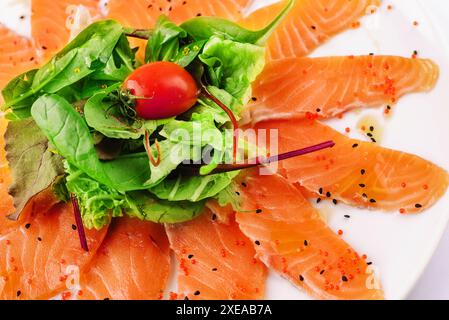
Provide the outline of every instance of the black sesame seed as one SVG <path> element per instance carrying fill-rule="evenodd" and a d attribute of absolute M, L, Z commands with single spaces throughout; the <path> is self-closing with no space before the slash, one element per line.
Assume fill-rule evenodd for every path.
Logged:
<path fill-rule="evenodd" d="M 256 212 L 258 214 L 262 213 L 262 209 L 257 209 Z"/>
<path fill-rule="evenodd" d="M 359 145 L 360 144 L 353 144 L 352 148 L 357 148 Z"/>
<path fill-rule="evenodd" d="M 240 193 L 237 191 L 235 192 L 237 196 L 240 196 Z"/>
<path fill-rule="evenodd" d="M 40 237 L 37 238 L 38 241 L 42 241 L 42 238 Z"/>
<path fill-rule="evenodd" d="M 248 185 L 244 182 L 242 182 L 241 185 L 246 188 L 247 186 Z"/>
<path fill-rule="evenodd" d="M 321 270 L 320 275 L 324 274 L 325 270 Z"/>
<path fill-rule="evenodd" d="M 363 176 L 366 172 L 366 170 L 364 169 L 363 170 L 362 168 L 361 173 Z"/>
<path fill-rule="evenodd" d="M 358 185 L 362 188 L 365 188 L 366 186 L 366 185 L 362 183 Z"/>
<path fill-rule="evenodd" d="M 256 102 L 257 100 L 257 98 L 256 97 L 252 97 L 252 101 Z"/>
<path fill-rule="evenodd" d="M 344 217 L 348 219 L 352 217 L 349 215 L 344 215 Z"/>
<path fill-rule="evenodd" d="M 21 294 L 21 292 L 19 289 L 16 293 L 16 294 L 18 298 Z"/>
<path fill-rule="evenodd" d="M 367 198 L 368 197 L 366 193 L 364 193 L 363 192 L 362 197 Z"/>
<path fill-rule="evenodd" d="M 331 197 L 331 193 L 329 192 L 327 192 L 326 195 L 326 197 L 330 198 Z"/>
<path fill-rule="evenodd" d="M 188 255 L 188 259 L 192 259 L 194 256 L 195 255 L 192 254 Z"/>
<path fill-rule="evenodd" d="M 376 203 L 377 201 L 374 199 L 370 199 L 371 204 L 372 203 Z"/>
<path fill-rule="evenodd" d="M 419 208 L 417 209 L 422 208 L 422 205 L 420 204 L 415 204 L 415 208 Z"/>
<path fill-rule="evenodd" d="M 319 190 L 319 194 L 322 195 L 323 193 L 323 188 L 320 188 Z"/>
<path fill-rule="evenodd" d="M 373 143 L 377 143 L 377 140 L 375 138 L 371 138 L 371 140 Z"/>
<path fill-rule="evenodd" d="M 72 225 L 72 230 L 77 230 L 77 226 L 73 224 Z"/>
<path fill-rule="evenodd" d="M 212 215 L 212 219 L 214 222 L 217 218 L 217 215 L 215 214 Z"/>
<path fill-rule="evenodd" d="M 342 281 L 347 282 L 348 280 L 349 279 L 345 276 L 342 276 Z"/>
<path fill-rule="evenodd" d="M 216 268 L 213 268 L 212 271 L 215 272 L 219 269 Z"/>
<path fill-rule="evenodd" d="M 306 240 L 304 240 L 304 245 L 307 246 L 308 246 L 308 241 Z"/>
<path fill-rule="evenodd" d="M 26 229 L 29 229 L 31 226 L 30 222 L 29 224 L 28 222 L 25 226 Z"/>
<path fill-rule="evenodd" d="M 316 203 L 319 203 L 323 200 L 321 198 L 317 198 Z"/>
<path fill-rule="evenodd" d="M 261 242 L 260 244 L 260 241 L 256 240 L 255 243 L 257 246 L 260 246 Z"/>
<path fill-rule="evenodd" d="M 332 202 L 335 204 L 333 205 L 337 205 L 338 204 L 338 200 L 337 199 L 333 199 Z"/>
<path fill-rule="evenodd" d="M 367 262 L 367 265 L 372 265 L 372 262 Z"/>
<path fill-rule="evenodd" d="M 200 291 L 195 291 L 194 294 L 196 296 L 200 295 Z"/>
<path fill-rule="evenodd" d="M 188 296 L 185 296 L 184 300 L 189 300 Z"/>
<path fill-rule="evenodd" d="M 372 136 L 373 138 L 373 134 L 371 133 L 367 133 L 367 136 L 371 138 Z"/>
<path fill-rule="evenodd" d="M 370 126 L 370 131 L 374 132 L 372 131 L 374 131 L 374 127 L 372 126 Z"/>
<path fill-rule="evenodd" d="M 299 275 L 299 279 L 302 283 L 304 281 L 304 277 L 301 275 Z"/>

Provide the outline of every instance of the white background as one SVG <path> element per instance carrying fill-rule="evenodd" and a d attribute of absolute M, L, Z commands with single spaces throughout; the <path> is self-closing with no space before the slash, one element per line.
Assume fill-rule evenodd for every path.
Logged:
<path fill-rule="evenodd" d="M 409 299 L 449 299 L 449 229 L 447 229 L 438 249 L 425 272 L 409 296 Z M 446 36 L 449 40 L 449 0 L 425 0 L 426 5 L 430 6 L 433 14 L 438 21 L 436 24 L 439 24 L 444 30 Z M 447 103 L 449 107 L 449 101 Z"/>

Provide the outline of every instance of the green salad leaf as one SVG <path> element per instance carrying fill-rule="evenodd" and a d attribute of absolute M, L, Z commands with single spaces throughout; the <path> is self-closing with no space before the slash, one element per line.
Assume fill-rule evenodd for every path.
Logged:
<path fill-rule="evenodd" d="M 285 17 L 289 14 L 295 3 L 295 0 L 290 0 L 286 6 L 272 22 L 264 28 L 260 30 L 254 31 L 246 29 L 231 21 L 216 17 L 196 17 L 181 24 L 181 28 L 187 31 L 187 33 L 197 41 L 202 40 L 209 39 L 215 36 L 220 36 L 230 40 L 242 43 L 264 45 L 268 39 Z"/>
<path fill-rule="evenodd" d="M 212 85 L 224 90 L 238 100 L 242 105 L 247 103 L 251 96 L 251 84 L 262 71 L 265 65 L 265 48 L 260 46 L 228 40 L 221 36 L 212 36 L 205 46 L 199 57 L 202 62 L 207 66 L 208 74 Z"/>
<path fill-rule="evenodd" d="M 150 120 L 146 121 L 142 119 L 133 120 L 125 118 L 119 109 L 118 102 L 110 99 L 108 101 L 108 95 L 117 90 L 120 86 L 117 84 L 96 93 L 89 99 L 87 101 L 84 107 L 84 114 L 86 121 L 89 126 L 107 137 L 117 139 L 140 139 L 145 133 L 146 130 L 151 134 L 161 125 L 170 120 Z"/>
<path fill-rule="evenodd" d="M 192 63 L 198 55 L 206 42 L 205 40 L 201 40 L 192 42 L 187 41 L 188 34 L 184 29 L 178 26 L 170 20 L 165 15 L 159 16 L 159 18 L 153 31 L 150 36 L 146 50 L 146 56 L 145 60 L 147 63 L 159 61 L 168 61 L 176 63 L 183 67 L 186 67 Z"/>
<path fill-rule="evenodd" d="M 158 19 L 155 27 L 150 38 L 148 40 L 148 44 L 146 50 L 146 62 L 167 61 L 171 61 L 178 54 L 180 46 L 180 39 L 183 39 L 187 37 L 186 31 L 179 27 L 165 16 L 161 15 Z"/>
<path fill-rule="evenodd" d="M 91 75 L 91 79 L 95 80 L 112 81 L 123 81 L 134 71 L 134 67 L 136 62 L 135 57 L 135 52 L 131 48 L 129 43 L 126 37 L 122 34 L 106 64 L 104 68 L 96 71 Z"/>
<path fill-rule="evenodd" d="M 185 201 L 185 200 L 193 202 L 201 201 L 215 196 L 231 184 L 233 180 L 240 172 L 230 172 L 232 173 L 227 173 L 205 176 L 184 176 L 180 174 L 175 178 L 166 179 L 156 186 L 150 189 L 151 192 L 161 199 L 165 199 L 171 201 Z"/>
<path fill-rule="evenodd" d="M 192 220 L 193 219 L 202 213 L 205 205 L 204 201 L 193 202 L 183 201 L 167 201 L 158 199 L 148 192 L 143 191 L 139 192 L 135 192 L 127 193 L 126 197 L 128 205 L 126 211 L 129 216 L 135 217 L 146 221 L 150 221 L 158 223 L 180 223 Z"/>
<path fill-rule="evenodd" d="M 51 93 L 55 93 L 87 77 L 96 71 L 104 69 L 110 58 L 118 42 L 123 34 L 123 29 L 121 25 L 112 20 L 104 20 L 92 24 L 82 32 L 67 46 L 60 52 L 49 62 L 36 72 L 28 73 L 20 77 L 23 79 L 28 78 L 27 83 L 21 82 L 23 86 L 19 95 L 10 93 L 11 89 L 7 87 L 6 93 L 4 110 L 11 108 L 17 118 L 25 118 L 30 116 L 30 112 L 31 102 L 37 100 L 40 94 Z M 32 81 L 31 86 L 29 83 L 32 74 Z"/>
<path fill-rule="evenodd" d="M 174 202 L 157 199 L 156 197 L 147 191 L 136 191 L 125 193 L 119 193 L 114 189 L 104 185 L 91 178 L 82 171 L 67 163 L 67 188 L 69 192 L 76 195 L 79 203 L 83 222 L 88 229 L 100 229 L 109 224 L 111 219 L 117 217 L 122 217 L 124 214 L 144 220 L 159 223 L 178 223 L 188 221 L 199 215 L 203 210 L 204 206 L 204 202 L 195 202 L 195 203 L 184 201 Z"/>
<path fill-rule="evenodd" d="M 122 192 L 146 189 L 145 183 L 150 177 L 150 170 L 148 170 L 148 159 L 145 153 L 126 155 L 112 161 L 105 162 L 101 162 L 98 157 L 90 131 L 85 121 L 65 99 L 57 95 L 43 95 L 33 104 L 32 111 L 32 116 L 40 128 L 55 147 L 60 155 L 70 163 L 82 170 L 88 175 L 102 184 Z"/>
<path fill-rule="evenodd" d="M 10 166 L 13 182 L 9 191 L 14 200 L 15 212 L 9 217 L 16 220 L 24 208 L 31 198 L 51 186 L 57 178 L 65 173 L 63 164 L 63 160 L 61 156 L 55 153 L 47 138 L 32 119 L 9 122 L 5 137 L 7 157 Z"/>

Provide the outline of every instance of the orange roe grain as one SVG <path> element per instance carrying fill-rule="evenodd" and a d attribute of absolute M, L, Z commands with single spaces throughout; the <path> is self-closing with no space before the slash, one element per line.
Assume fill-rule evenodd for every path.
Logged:
<path fill-rule="evenodd" d="M 72 294 L 70 291 L 66 291 L 68 292 L 63 292 L 61 296 L 62 296 L 62 300 L 67 300 L 71 298 Z"/>

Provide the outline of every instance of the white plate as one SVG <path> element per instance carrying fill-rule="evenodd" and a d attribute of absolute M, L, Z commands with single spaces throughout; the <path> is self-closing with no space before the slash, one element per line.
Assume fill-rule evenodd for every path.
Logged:
<path fill-rule="evenodd" d="M 321 56 L 375 53 L 380 54 L 392 54 L 410 57 L 414 50 L 418 50 L 421 57 L 431 58 L 438 63 L 441 69 L 441 77 L 436 88 L 428 94 L 414 94 L 401 99 L 394 109 L 394 116 L 385 121 L 381 109 L 375 109 L 347 115 L 341 120 L 335 120 L 328 122 L 334 127 L 341 130 L 346 127 L 355 128 L 359 118 L 366 114 L 372 114 L 382 121 L 386 133 L 382 141 L 383 146 L 419 155 L 449 170 L 449 151 L 447 139 L 449 138 L 449 108 L 446 104 L 449 100 L 449 65 L 447 59 L 449 55 L 449 46 L 435 19 L 432 18 L 432 10 L 449 9 L 449 2 L 442 0 L 423 1 L 415 0 L 384 0 L 384 4 L 377 14 L 363 19 L 362 28 L 348 31 L 336 37 L 313 53 L 313 56 Z M 335 230 L 340 229 L 344 230 L 344 238 L 360 253 L 367 254 L 379 273 L 387 299 L 402 299 L 406 297 L 430 260 L 440 239 L 449 219 L 449 195 L 448 194 L 433 207 L 421 215 L 404 217 L 396 213 L 371 212 L 343 206 L 333 207 L 321 207 L 328 216 L 330 226 Z M 29 35 L 30 29 L 29 20 L 20 21 L 18 16 L 30 13 L 29 0 L 0 0 L 0 22 L 5 23 L 10 27 L 25 35 Z M 272 274 L 268 280 L 267 299 L 308 299 L 305 295 L 280 277 Z M 386 6 L 391 4 L 395 8 L 391 11 L 387 10 Z M 269 0 L 256 0 L 257 5 L 267 1 L 274 2 Z M 348 220 L 342 216 L 349 213 L 352 218 Z M 419 21 L 419 27 L 413 26 L 413 21 Z M 354 133 L 355 138 L 363 138 Z"/>

